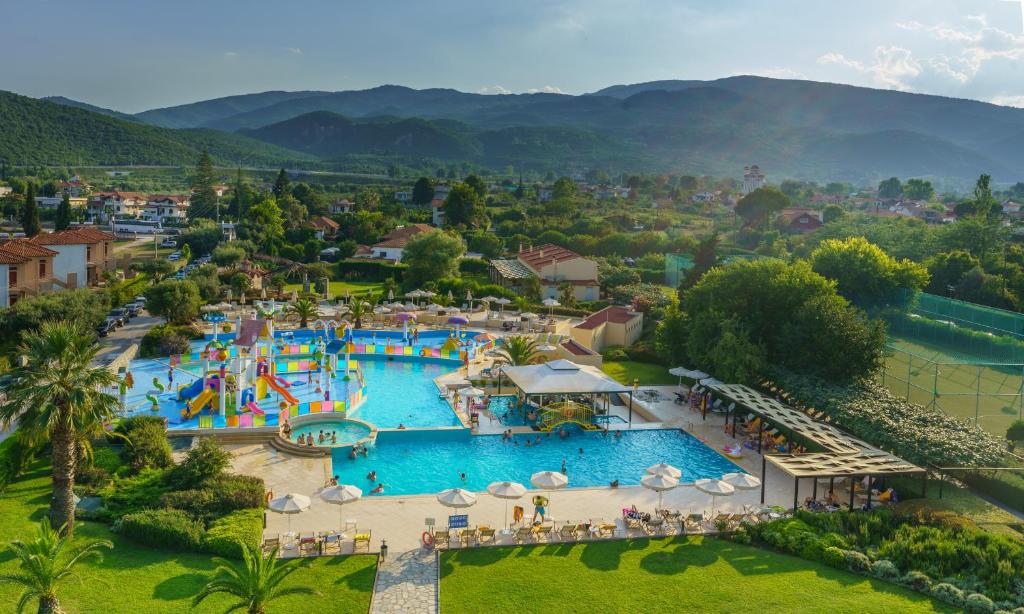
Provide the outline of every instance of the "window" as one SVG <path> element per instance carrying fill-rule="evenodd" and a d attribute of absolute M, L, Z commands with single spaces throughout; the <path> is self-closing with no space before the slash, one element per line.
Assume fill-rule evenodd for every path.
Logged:
<path fill-rule="evenodd" d="M 17 286 L 18 281 L 17 268 L 12 266 L 9 270 L 8 277 L 8 283 L 9 287 L 13 287 Z"/>
<path fill-rule="evenodd" d="M 87 245 L 87 262 L 92 260 L 92 256 L 91 251 L 92 253 L 92 247 Z"/>
<path fill-rule="evenodd" d="M 45 278 L 47 273 L 46 272 L 46 260 L 40 258 L 39 265 L 38 269 L 40 278 Z"/>

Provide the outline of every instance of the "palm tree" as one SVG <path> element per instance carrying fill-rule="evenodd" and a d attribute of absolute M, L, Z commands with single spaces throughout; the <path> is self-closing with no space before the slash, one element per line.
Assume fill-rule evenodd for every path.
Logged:
<path fill-rule="evenodd" d="M 295 318 L 300 320 L 300 328 L 307 328 L 309 320 L 321 316 L 317 302 L 307 298 L 301 298 L 285 307 L 285 313 L 290 317 Z"/>
<path fill-rule="evenodd" d="M 26 334 L 16 353 L 24 357 L 24 364 L 12 371 L 12 380 L 7 389 L 7 398 L 0 407 L 0 424 L 6 429 L 17 422 L 20 435 L 35 444 L 48 439 L 52 450 L 53 499 L 50 511 L 51 526 L 65 528 L 69 537 L 74 533 L 74 477 L 80 449 L 90 436 L 102 434 L 104 425 L 116 417 L 118 402 L 117 397 L 102 391 L 116 386 L 119 380 L 109 369 L 93 365 L 100 346 L 95 343 L 93 333 L 82 322 L 50 321 L 44 323 L 38 331 Z"/>
<path fill-rule="evenodd" d="M 362 319 L 368 315 L 370 308 L 370 303 L 358 297 L 352 299 L 348 306 L 348 314 L 354 323 L 354 328 L 358 329 L 362 329 Z"/>
<path fill-rule="evenodd" d="M 245 608 L 250 614 L 261 614 L 265 612 L 267 604 L 280 597 L 296 594 L 319 595 L 317 591 L 306 586 L 281 587 L 282 581 L 298 569 L 296 559 L 282 564 L 277 557 L 279 549 L 275 547 L 265 558 L 258 548 L 241 542 L 243 560 L 241 564 L 228 561 L 219 557 L 212 558 L 218 566 L 212 579 L 193 600 L 193 608 L 214 593 L 225 593 L 237 597 L 238 601 L 227 611 Z"/>
<path fill-rule="evenodd" d="M 514 335 L 505 338 L 502 345 L 498 351 L 498 357 L 502 359 L 511 366 L 516 366 L 534 364 L 544 361 L 546 359 L 539 354 L 535 340 L 526 336 Z"/>
<path fill-rule="evenodd" d="M 25 588 L 16 607 L 17 612 L 21 613 L 33 598 L 38 599 L 38 613 L 58 613 L 62 611 L 57 594 L 58 584 L 63 580 L 78 576 L 72 569 L 80 562 L 91 557 L 102 559 L 100 548 L 113 548 L 113 544 L 106 540 L 92 542 L 70 552 L 64 552 L 71 540 L 70 536 L 61 535 L 62 530 L 53 530 L 44 518 L 40 523 L 35 538 L 27 542 L 17 540 L 10 543 L 9 548 L 20 562 L 19 573 L 0 575 L 0 582 L 18 584 Z"/>

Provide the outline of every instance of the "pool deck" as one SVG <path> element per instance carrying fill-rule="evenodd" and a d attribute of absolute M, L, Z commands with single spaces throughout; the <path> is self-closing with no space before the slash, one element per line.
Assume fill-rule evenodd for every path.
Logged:
<path fill-rule="evenodd" d="M 437 527 L 446 526 L 449 514 L 468 513 L 470 526 L 487 525 L 495 528 L 504 526 L 505 501 L 480 492 L 476 505 L 464 510 L 453 510 L 440 505 L 433 494 L 365 497 L 356 502 L 339 507 L 322 501 L 318 494 L 331 474 L 331 458 L 310 459 L 289 457 L 265 445 L 250 444 L 231 446 L 234 470 L 239 473 L 262 476 L 274 496 L 297 492 L 311 497 L 312 504 L 309 510 L 291 517 L 292 531 L 304 533 L 340 529 L 343 521 L 356 523 L 360 532 L 372 531 L 371 550 L 376 551 L 385 538 L 392 553 L 416 549 L 428 518 L 433 518 Z M 658 494 L 637 485 L 613 489 L 605 487 L 577 488 L 546 493 L 550 500 L 548 519 L 559 522 L 603 519 L 610 522 L 621 517 L 621 510 L 634 505 L 642 511 L 654 512 L 658 499 Z M 718 450 L 733 439 L 725 434 L 722 415 L 709 416 L 705 422 L 695 413 L 668 400 L 648 405 L 647 410 L 663 418 L 664 423 L 633 424 L 634 429 L 671 427 L 682 428 L 705 440 L 712 449 Z M 711 512 L 711 497 L 685 485 L 664 494 L 664 507 L 688 513 Z M 793 480 L 769 464 L 765 492 L 767 505 L 793 506 Z M 760 488 L 717 498 L 715 510 L 729 513 L 743 512 L 746 505 L 760 507 Z M 748 450 L 742 459 L 730 459 L 752 475 L 760 476 L 762 456 Z M 288 529 L 288 517 L 268 512 L 265 535 L 285 533 Z M 523 499 L 508 502 L 508 510 L 518 503 L 532 513 L 529 492 Z M 810 495 L 810 485 L 804 482 L 800 498 Z M 659 387 L 669 398 L 676 387 Z M 498 535 L 498 543 L 511 539 Z"/>

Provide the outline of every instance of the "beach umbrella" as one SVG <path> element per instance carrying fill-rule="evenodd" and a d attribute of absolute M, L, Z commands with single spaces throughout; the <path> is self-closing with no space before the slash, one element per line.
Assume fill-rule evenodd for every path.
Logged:
<path fill-rule="evenodd" d="M 721 480 L 737 489 L 746 490 L 750 490 L 755 489 L 761 486 L 761 479 L 744 472 L 734 472 L 725 474 L 722 476 Z"/>
<path fill-rule="evenodd" d="M 531 312 L 524 312 L 520 314 L 521 318 L 529 320 L 534 320 L 538 319 L 539 316 L 535 313 Z"/>
<path fill-rule="evenodd" d="M 463 316 L 450 316 L 447 323 L 455 325 L 455 331 L 456 337 L 458 337 L 461 329 L 461 325 L 468 324 L 469 320 Z"/>
<path fill-rule="evenodd" d="M 716 499 L 719 496 L 730 496 L 735 493 L 735 488 L 730 484 L 718 479 L 704 478 L 706 479 L 699 479 L 694 482 L 694 486 L 700 491 L 712 495 L 712 515 L 714 515 Z"/>
<path fill-rule="evenodd" d="M 283 496 L 275 498 L 270 500 L 267 506 L 271 511 L 282 514 L 288 515 L 288 533 L 291 533 L 291 516 L 307 510 L 311 504 L 310 498 L 304 495 L 294 493 L 290 493 Z"/>
<path fill-rule="evenodd" d="M 462 488 L 451 488 L 440 492 L 437 496 L 438 502 L 447 507 L 456 508 L 456 509 L 469 507 L 475 504 L 477 499 L 475 494 Z"/>
<path fill-rule="evenodd" d="M 355 486 L 351 485 L 337 485 L 321 491 L 320 496 L 327 503 L 339 506 L 339 526 L 343 526 L 342 519 L 342 506 L 346 503 L 354 502 L 360 499 L 362 495 L 362 490 Z"/>
<path fill-rule="evenodd" d="M 542 471 L 533 474 L 531 477 L 531 484 L 535 487 L 542 490 L 551 490 L 563 488 L 568 485 L 568 477 L 564 474 L 554 471 Z"/>
<path fill-rule="evenodd" d="M 454 302 L 454 296 L 452 290 L 449 290 L 447 294 L 447 298 L 450 304 L 453 300 Z"/>
<path fill-rule="evenodd" d="M 440 305 L 435 303 L 430 303 L 432 304 L 427 305 L 426 309 L 432 312 L 436 312 L 444 309 L 444 307 Z"/>
<path fill-rule="evenodd" d="M 504 306 L 510 304 L 512 301 L 508 299 L 504 298 L 499 298 L 494 301 L 494 302 L 500 305 L 500 311 L 503 312 Z"/>
<path fill-rule="evenodd" d="M 467 304 L 469 305 L 470 309 L 472 309 L 472 303 L 474 299 L 473 298 L 471 290 L 467 290 L 466 297 Z"/>
<path fill-rule="evenodd" d="M 662 475 L 679 480 L 682 476 L 682 472 L 675 467 L 664 463 L 649 466 L 646 470 L 646 473 L 652 475 Z"/>
<path fill-rule="evenodd" d="M 669 370 L 669 374 L 675 376 L 679 377 L 679 386 L 682 387 L 682 381 L 681 381 L 683 377 L 688 377 L 690 372 L 689 370 L 683 367 L 677 367 Z"/>
<path fill-rule="evenodd" d="M 383 306 L 378 306 L 373 309 L 373 313 L 380 315 L 380 314 L 384 314 L 391 313 L 391 309 L 387 307 Z"/>
<path fill-rule="evenodd" d="M 553 313 L 553 308 L 556 307 L 561 306 L 561 303 L 557 300 L 553 298 L 547 298 L 542 301 L 542 305 L 549 307 L 549 318 Z"/>
<path fill-rule="evenodd" d="M 662 509 L 663 496 L 663 492 L 669 490 L 673 489 L 679 486 L 679 479 L 661 474 L 649 474 L 642 477 L 641 484 L 646 488 L 658 492 L 658 510 Z"/>
<path fill-rule="evenodd" d="M 505 504 L 504 527 L 508 526 L 507 518 L 508 506 L 508 500 L 513 499 L 518 499 L 525 495 L 526 489 L 524 485 L 515 482 L 505 481 L 503 482 L 494 482 L 488 485 L 487 489 L 488 493 L 497 498 L 505 499 Z"/>

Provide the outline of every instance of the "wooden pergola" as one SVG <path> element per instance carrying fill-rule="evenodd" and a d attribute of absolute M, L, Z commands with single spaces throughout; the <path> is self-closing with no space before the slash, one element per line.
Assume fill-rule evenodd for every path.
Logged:
<path fill-rule="evenodd" d="M 790 446 L 793 436 L 822 451 L 800 454 L 762 454 L 761 487 L 761 503 L 764 503 L 767 462 L 794 478 L 794 509 L 798 508 L 800 479 L 811 478 L 813 483 L 813 497 L 817 498 L 817 481 L 828 478 L 831 492 L 836 478 L 850 478 L 850 510 L 854 505 L 854 480 L 865 477 L 916 475 L 922 476 L 922 493 L 926 492 L 927 470 L 877 448 L 843 431 L 834 425 L 816 420 L 809 415 L 748 386 L 737 384 L 709 384 L 708 388 L 761 418 L 758 431 L 758 453 L 762 452 L 761 444 L 766 422 L 790 434 Z M 867 489 L 867 506 L 871 505 L 871 485 Z M 738 415 L 733 413 L 733 438 Z M 726 424 L 731 419 L 727 411 Z"/>

